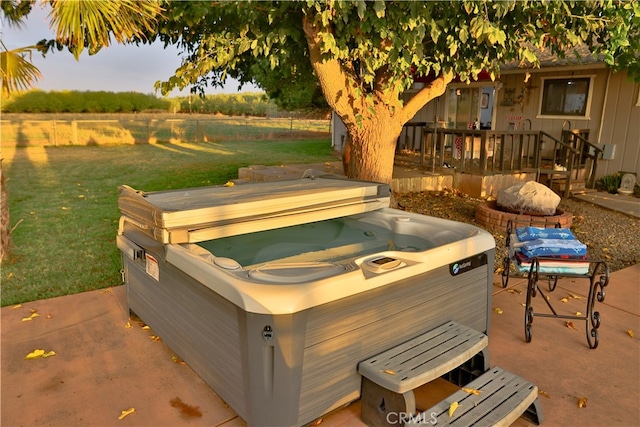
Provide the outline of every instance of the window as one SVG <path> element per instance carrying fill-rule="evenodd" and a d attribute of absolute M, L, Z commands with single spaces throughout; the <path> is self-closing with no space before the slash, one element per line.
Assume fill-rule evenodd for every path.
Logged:
<path fill-rule="evenodd" d="M 572 78 L 543 79 L 543 89 L 540 110 L 540 116 L 582 117 L 583 118 L 589 116 L 589 111 L 590 97 L 592 85 L 592 77 L 582 77 Z"/>

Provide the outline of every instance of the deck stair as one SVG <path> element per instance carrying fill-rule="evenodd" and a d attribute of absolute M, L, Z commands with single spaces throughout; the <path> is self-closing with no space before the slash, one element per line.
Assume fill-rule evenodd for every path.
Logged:
<path fill-rule="evenodd" d="M 488 338 L 485 334 L 455 322 L 451 321 L 360 363 L 357 369 L 362 376 L 361 417 L 368 426 L 384 426 L 397 425 L 399 419 L 410 425 L 441 425 L 454 422 L 458 426 L 479 425 L 508 425 L 528 410 L 533 415 L 534 421 L 540 423 L 542 416 L 537 397 L 537 387 L 523 379 L 499 368 L 489 369 Z M 420 413 L 416 408 L 415 389 L 440 377 L 444 377 L 479 355 L 483 362 L 481 368 L 471 376 L 475 378 L 464 387 L 480 391 L 477 396 L 460 390 L 430 409 Z M 452 402 L 458 402 L 459 407 L 452 417 L 448 416 L 449 407 Z"/>

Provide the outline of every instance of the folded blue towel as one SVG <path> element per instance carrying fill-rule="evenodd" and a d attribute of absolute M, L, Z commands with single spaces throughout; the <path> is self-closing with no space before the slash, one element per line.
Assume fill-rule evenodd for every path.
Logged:
<path fill-rule="evenodd" d="M 532 258 L 536 256 L 569 255 L 577 256 L 580 255 L 586 255 L 587 251 L 586 245 L 577 240 L 549 239 L 535 239 L 537 240 L 525 241 L 521 248 L 521 252 L 527 257 Z"/>
<path fill-rule="evenodd" d="M 575 240 L 575 237 L 569 228 L 551 228 L 529 227 L 523 227 L 521 228 L 516 228 L 516 234 L 520 242 L 529 241 L 539 239 L 552 239 L 571 240 Z"/>

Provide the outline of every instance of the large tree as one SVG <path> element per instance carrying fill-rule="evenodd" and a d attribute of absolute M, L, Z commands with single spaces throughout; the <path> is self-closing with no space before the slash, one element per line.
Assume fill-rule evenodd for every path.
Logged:
<path fill-rule="evenodd" d="M 168 44 L 178 44 L 183 50 L 183 64 L 170 79 L 157 85 L 165 93 L 174 88 L 192 87 L 197 90 L 209 84 L 220 84 L 228 76 L 257 83 L 274 96 L 305 93 L 310 97 L 319 88 L 330 106 L 346 124 L 351 147 L 348 175 L 353 178 L 387 182 L 391 181 L 396 140 L 405 124 L 430 100 L 444 93 L 447 84 L 456 76 L 463 81 L 474 80 L 483 69 L 496 77 L 501 63 L 513 61 L 535 66 L 540 48 L 562 56 L 574 46 L 585 44 L 611 67 L 623 68 L 640 77 L 640 2 L 596 1 L 460 1 L 308 1 L 302 2 L 167 2 L 155 35 Z M 404 104 L 400 96 L 413 82 L 414 76 L 432 76 L 431 82 Z"/>

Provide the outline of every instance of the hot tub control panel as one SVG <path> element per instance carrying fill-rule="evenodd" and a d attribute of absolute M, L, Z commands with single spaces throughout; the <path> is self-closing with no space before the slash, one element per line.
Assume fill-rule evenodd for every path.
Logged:
<path fill-rule="evenodd" d="M 407 265 L 399 259 L 387 256 L 379 256 L 367 260 L 362 264 L 366 269 L 372 271 L 376 273 L 380 273 L 401 267 Z"/>

